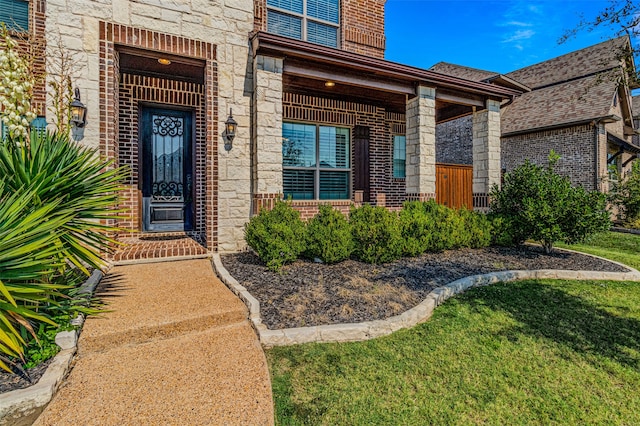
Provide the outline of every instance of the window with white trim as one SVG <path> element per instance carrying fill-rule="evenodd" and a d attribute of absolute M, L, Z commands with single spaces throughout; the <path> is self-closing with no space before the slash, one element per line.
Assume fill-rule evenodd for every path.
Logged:
<path fill-rule="evenodd" d="M 394 135 L 393 146 L 393 178 L 406 178 L 406 137 L 403 135 Z"/>
<path fill-rule="evenodd" d="M 284 122 L 282 131 L 283 139 L 282 151 L 283 155 L 283 191 L 285 199 L 302 200 L 333 200 L 350 199 L 351 178 L 350 145 L 350 136 L 349 129 L 337 127 L 311 124 L 291 123 Z"/>
<path fill-rule="evenodd" d="M 267 0 L 267 32 L 332 47 L 338 48 L 339 10 L 339 0 Z"/>
<path fill-rule="evenodd" d="M 29 2 L 25 0 L 0 0 L 0 22 L 6 25 L 7 29 L 15 31 L 24 32 L 28 31 L 29 13 Z"/>

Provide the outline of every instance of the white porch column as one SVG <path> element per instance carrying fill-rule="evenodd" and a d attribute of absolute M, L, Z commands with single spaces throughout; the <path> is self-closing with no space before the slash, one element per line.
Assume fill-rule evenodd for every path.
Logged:
<path fill-rule="evenodd" d="M 435 146 L 435 87 L 418 86 L 418 96 L 408 101 L 406 109 L 406 194 L 407 200 L 418 200 L 423 201 L 435 198 L 436 185 Z"/>
<path fill-rule="evenodd" d="M 254 59 L 253 112 L 252 116 L 253 126 L 253 191 L 252 210 L 255 215 L 262 207 L 271 208 L 283 191 L 282 162 L 282 83 L 283 59 L 258 55 Z"/>
<path fill-rule="evenodd" d="M 489 194 L 494 184 L 500 185 L 501 180 L 500 111 L 500 101 L 487 100 L 485 110 L 473 114 L 473 200 L 474 208 L 480 210 L 486 210 L 489 206 Z"/>

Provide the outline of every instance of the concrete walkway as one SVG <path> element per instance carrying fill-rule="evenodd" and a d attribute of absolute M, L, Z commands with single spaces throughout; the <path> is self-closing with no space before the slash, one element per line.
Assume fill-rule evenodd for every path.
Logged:
<path fill-rule="evenodd" d="M 35 424 L 44 425 L 272 425 L 274 419 L 270 382 L 265 357 L 257 338 L 247 319 L 246 307 L 215 277 L 209 259 L 180 261 L 114 267 L 100 285 L 97 295 L 107 304 L 108 313 L 87 319 L 80 338 L 75 366 L 50 404 Z"/>

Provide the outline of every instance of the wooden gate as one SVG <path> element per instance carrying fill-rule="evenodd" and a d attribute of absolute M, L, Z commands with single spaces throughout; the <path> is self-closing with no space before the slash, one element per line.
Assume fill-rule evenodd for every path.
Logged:
<path fill-rule="evenodd" d="M 464 207 L 471 209 L 473 208 L 473 195 L 472 191 L 473 175 L 473 167 L 470 165 L 436 164 L 436 202 L 445 206 L 458 209 Z"/>

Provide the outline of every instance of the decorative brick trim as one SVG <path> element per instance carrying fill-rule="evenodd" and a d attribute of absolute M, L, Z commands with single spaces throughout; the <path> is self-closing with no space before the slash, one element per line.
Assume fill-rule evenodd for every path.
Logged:
<path fill-rule="evenodd" d="M 386 37 L 382 34 L 376 32 L 365 30 L 355 27 L 345 26 L 344 39 L 347 42 L 352 42 L 357 44 L 364 45 L 370 48 L 378 49 L 384 52 L 386 40 Z"/>
<path fill-rule="evenodd" d="M 433 200 L 437 199 L 436 198 L 436 194 L 434 193 L 407 193 L 406 196 L 408 201 L 419 201 L 423 202 Z"/>
<path fill-rule="evenodd" d="M 205 88 L 198 93 L 200 102 L 191 106 L 202 111 L 197 133 L 202 132 L 203 138 L 197 145 L 196 155 L 194 159 L 197 173 L 196 179 L 200 182 L 196 187 L 197 194 L 202 197 L 196 210 L 194 220 L 204 233 L 206 246 L 210 250 L 215 250 L 217 246 L 218 230 L 217 212 L 218 170 L 218 80 L 216 58 L 216 46 L 206 42 L 123 25 L 100 21 L 99 25 L 100 89 L 100 134 L 99 149 L 106 158 L 116 160 L 120 159 L 119 128 L 119 99 L 120 77 L 117 48 L 118 45 L 151 50 L 204 60 Z M 180 104 L 187 101 L 190 95 L 193 102 L 195 95 L 187 90 L 178 95 L 178 90 L 169 91 L 165 86 L 167 80 L 157 79 L 152 83 L 157 85 L 156 89 L 167 89 L 156 102 Z M 137 197 L 130 193 L 124 196 L 130 202 Z M 130 226 L 140 228 L 138 224 L 130 223 Z"/>

